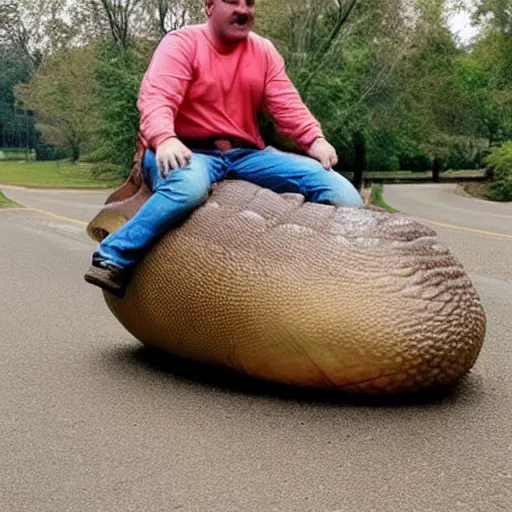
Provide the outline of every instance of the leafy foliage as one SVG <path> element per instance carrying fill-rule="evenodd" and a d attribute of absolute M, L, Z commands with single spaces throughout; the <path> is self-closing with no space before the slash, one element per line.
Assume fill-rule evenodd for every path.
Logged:
<path fill-rule="evenodd" d="M 430 170 L 435 162 L 443 169 L 480 167 L 490 147 L 503 143 L 512 137 L 512 13 L 509 2 L 498 0 L 479 0 L 468 3 L 475 7 L 473 20 L 482 30 L 471 46 L 460 46 L 447 25 L 447 0 L 321 0 L 298 2 L 274 0 L 258 2 L 257 33 L 270 38 L 285 58 L 288 73 L 340 156 L 339 171 L 351 171 L 362 166 L 369 171 Z M 0 97 L 11 98 L 14 82 L 30 82 L 18 88 L 17 98 L 34 111 L 38 126 L 47 144 L 95 163 L 98 170 L 125 176 L 131 165 L 139 119 L 136 104 L 140 83 L 153 49 L 165 31 L 204 20 L 201 0 L 83 0 L 19 0 L 5 0 L 5 15 L 0 21 L 0 36 L 5 43 L 0 48 L 0 72 Z M 294 144 L 277 134 L 271 120 L 262 112 L 262 127 L 266 140 L 293 150 Z"/>
<path fill-rule="evenodd" d="M 108 162 L 122 166 L 125 173 L 130 169 L 135 146 L 139 119 L 137 107 L 137 100 L 140 83 L 145 67 L 146 61 L 137 51 L 136 47 L 121 48 L 106 39 L 102 44 L 98 59 L 95 67 L 98 86 L 98 96 L 102 109 L 102 121 L 101 125 L 102 141 L 100 151 L 103 155 L 108 155 Z"/>
<path fill-rule="evenodd" d="M 497 182 L 492 192 L 492 196 L 494 199 L 506 201 L 512 201 L 512 140 L 499 147 L 493 149 L 485 159 L 486 163 L 493 168 Z"/>
<path fill-rule="evenodd" d="M 47 142 L 62 150 L 66 150 L 74 162 L 79 158 L 81 151 L 88 151 L 98 140 L 100 123 L 99 106 L 95 96 L 96 86 L 92 67 L 97 50 L 91 46 L 59 51 L 48 57 L 28 84 L 21 84 L 16 87 L 16 96 L 19 103 L 37 113 L 38 128 Z"/>
<path fill-rule="evenodd" d="M 14 47 L 4 47 L 0 46 L 0 147 L 10 145 L 15 141 L 17 133 L 21 131 L 19 127 L 24 125 L 26 133 L 27 129 L 26 124 L 27 120 L 22 118 L 22 113 L 16 111 L 14 103 L 14 87 L 16 84 L 28 81 L 30 77 L 30 66 L 22 52 Z M 22 138 L 18 136 L 18 141 Z"/>

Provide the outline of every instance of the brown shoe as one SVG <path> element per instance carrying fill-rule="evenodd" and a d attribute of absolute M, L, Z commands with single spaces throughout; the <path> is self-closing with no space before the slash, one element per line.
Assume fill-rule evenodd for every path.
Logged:
<path fill-rule="evenodd" d="M 109 292 L 116 297 L 121 298 L 125 295 L 126 286 L 128 281 L 128 276 L 126 271 L 121 268 L 101 262 L 93 261 L 93 263 L 84 276 L 85 281 L 89 283 L 97 286 Z"/>

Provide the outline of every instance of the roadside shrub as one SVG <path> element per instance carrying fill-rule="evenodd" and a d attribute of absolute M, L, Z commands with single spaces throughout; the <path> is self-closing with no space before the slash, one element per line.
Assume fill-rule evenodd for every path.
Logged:
<path fill-rule="evenodd" d="M 125 178 L 125 167 L 122 165 L 109 162 L 99 162 L 92 165 L 91 170 L 92 174 L 95 178 L 105 180 L 105 181 Z"/>
<path fill-rule="evenodd" d="M 467 137 L 453 137 L 453 141 L 451 146 L 443 157 L 443 170 L 452 169 L 478 169 L 482 167 L 482 155 L 487 143 L 480 140 Z"/>
<path fill-rule="evenodd" d="M 418 145 L 403 134 L 385 131 L 377 131 L 370 134 L 368 138 L 368 169 L 371 171 L 381 171 L 390 172 L 402 170 L 413 171 L 424 171 L 432 168 L 432 160 L 427 153 L 422 150 Z"/>
<path fill-rule="evenodd" d="M 393 133 L 382 131 L 369 132 L 366 137 L 367 165 L 368 171 L 372 172 L 377 171 L 388 172 L 392 172 L 400 170 L 400 163 L 398 155 L 400 146 L 400 141 L 397 135 Z"/>
<path fill-rule="evenodd" d="M 488 195 L 488 198 L 492 200 L 497 201 L 507 202 L 512 201 L 512 188 L 511 184 L 502 183 L 498 183 L 490 188 Z"/>
<path fill-rule="evenodd" d="M 80 157 L 80 162 L 89 163 L 94 163 L 109 162 L 110 153 L 109 148 L 105 146 L 102 146 Z"/>
<path fill-rule="evenodd" d="M 496 178 L 499 179 L 510 179 L 512 176 L 512 141 L 508 141 L 501 146 L 492 149 L 485 159 L 485 162 L 494 169 Z"/>
<path fill-rule="evenodd" d="M 88 157 L 102 162 L 107 154 L 107 161 L 115 165 L 110 168 L 113 173 L 116 168 L 120 177 L 125 177 L 129 174 L 135 149 L 139 120 L 139 114 L 136 106 L 140 84 L 147 62 L 146 56 L 140 55 L 134 47 L 121 50 L 113 43 L 108 41 L 103 43 L 96 66 L 96 77 L 98 81 L 98 94 L 102 109 L 103 120 L 102 129 L 102 144 L 99 150 Z"/>
<path fill-rule="evenodd" d="M 41 141 L 38 141 L 35 146 L 36 158 L 39 161 L 54 161 L 63 159 L 71 157 L 69 150 L 58 148 L 51 144 L 47 144 Z"/>
<path fill-rule="evenodd" d="M 491 167 L 494 172 L 495 184 L 492 188 L 490 194 L 491 199 L 503 201 L 512 201 L 512 140 L 499 147 L 492 149 L 489 154 L 485 159 L 485 163 Z"/>
<path fill-rule="evenodd" d="M 412 151 L 408 152 L 399 154 L 400 166 L 400 170 L 413 171 L 419 171 L 417 172 L 426 171 L 432 169 L 433 162 L 431 158 L 426 154 L 420 151 L 415 152 Z"/>

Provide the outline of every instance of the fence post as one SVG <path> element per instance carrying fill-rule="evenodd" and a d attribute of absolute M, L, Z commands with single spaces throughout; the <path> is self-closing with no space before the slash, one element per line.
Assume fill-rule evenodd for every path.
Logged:
<path fill-rule="evenodd" d="M 435 183 L 439 183 L 440 181 L 441 162 L 441 158 L 435 157 L 433 163 L 433 180 Z"/>
<path fill-rule="evenodd" d="M 355 188 L 359 191 L 361 190 L 363 183 L 364 172 L 366 165 L 366 147 L 364 134 L 360 132 L 355 132 L 352 137 L 352 141 L 354 146 L 355 158 L 355 167 L 354 171 L 353 184 Z"/>

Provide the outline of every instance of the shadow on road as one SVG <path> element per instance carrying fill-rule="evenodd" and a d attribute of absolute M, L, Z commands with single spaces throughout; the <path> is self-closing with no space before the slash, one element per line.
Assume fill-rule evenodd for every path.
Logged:
<path fill-rule="evenodd" d="M 183 359 L 151 347 L 132 346 L 117 348 L 102 354 L 103 365 L 107 365 L 109 371 L 117 371 L 124 374 L 137 375 L 144 374 L 144 381 L 154 378 L 159 381 L 174 381 L 189 385 L 204 392 L 215 390 L 232 394 L 264 397 L 284 400 L 289 402 L 312 403 L 341 406 L 345 405 L 356 406 L 397 408 L 415 406 L 447 406 L 462 402 L 469 401 L 474 405 L 483 399 L 484 393 L 482 383 L 478 376 L 470 373 L 460 381 L 458 385 L 428 393 L 404 395 L 389 397 L 363 397 L 339 392 L 299 388 L 268 382 L 234 372 L 230 370 Z"/>

